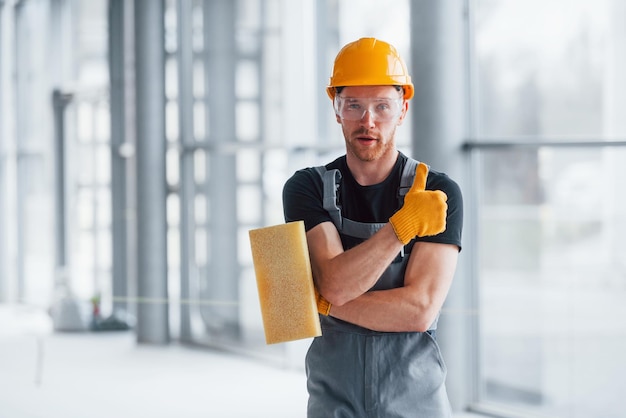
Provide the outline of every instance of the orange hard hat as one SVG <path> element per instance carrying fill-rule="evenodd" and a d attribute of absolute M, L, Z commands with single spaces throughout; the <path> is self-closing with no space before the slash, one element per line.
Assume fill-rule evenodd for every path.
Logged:
<path fill-rule="evenodd" d="M 414 87 L 404 62 L 394 47 L 386 42 L 373 38 L 362 38 L 344 46 L 337 55 L 334 63 L 333 72 L 326 90 L 329 97 L 333 100 L 336 93 L 336 87 L 351 86 L 386 85 L 398 85 L 403 87 L 405 100 L 411 99 L 414 94 Z"/>

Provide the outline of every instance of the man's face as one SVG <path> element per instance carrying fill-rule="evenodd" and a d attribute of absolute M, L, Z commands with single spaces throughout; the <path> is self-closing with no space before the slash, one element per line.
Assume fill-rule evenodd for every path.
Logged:
<path fill-rule="evenodd" d="M 334 104 L 337 122 L 341 124 L 346 144 L 347 152 L 364 162 L 376 160 L 387 153 L 395 151 L 395 135 L 396 127 L 402 124 L 408 108 L 408 103 L 402 99 L 403 93 L 392 86 L 350 86 L 345 88 L 336 96 Z"/>

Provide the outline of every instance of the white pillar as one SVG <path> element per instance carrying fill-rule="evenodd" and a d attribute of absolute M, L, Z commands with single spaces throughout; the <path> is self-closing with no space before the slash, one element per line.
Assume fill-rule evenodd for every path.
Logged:
<path fill-rule="evenodd" d="M 416 92 L 411 104 L 412 132 L 412 156 L 431 165 L 435 170 L 445 172 L 460 185 L 464 195 L 465 217 L 463 236 L 463 246 L 454 281 L 439 321 L 437 335 L 448 370 L 447 388 L 454 411 L 461 411 L 473 400 L 472 355 L 475 317 L 472 313 L 474 305 L 474 290 L 471 273 L 472 247 L 472 226 L 469 220 L 470 196 L 467 158 L 462 148 L 468 132 L 467 77 L 468 15 L 465 2 L 457 0 L 411 0 L 411 70 Z"/>
<path fill-rule="evenodd" d="M 606 37 L 608 43 L 607 48 L 605 80 L 604 87 L 604 136 L 608 139 L 626 140 L 626 94 L 626 79 L 624 75 L 626 71 L 626 27 L 623 23 L 626 16 L 626 3 L 622 0 L 611 0 L 609 4 L 608 15 L 609 22 Z M 612 258 L 611 262 L 617 265 L 623 264 L 623 256 L 626 246 L 622 238 L 626 230 L 626 223 L 620 215 L 626 213 L 626 195 L 618 192 L 626 181 L 626 167 L 623 162 L 624 149 L 606 148 L 603 154 L 604 162 L 607 172 L 611 174 L 605 181 L 607 196 L 613 196 L 613 204 L 604 206 L 605 221 L 612 227 L 604 228 L 605 240 L 605 245 Z"/>
<path fill-rule="evenodd" d="M 164 20 L 164 0 L 135 0 L 134 20 L 135 28 L 136 100 L 137 133 L 136 137 L 137 179 L 137 238 L 138 296 L 140 300 L 137 309 L 137 339 L 139 343 L 165 344 L 169 342 L 168 303 L 164 303 L 168 296 L 167 283 L 167 257 L 166 238 L 167 234 L 166 211 L 166 197 L 167 187 L 165 173 L 165 160 L 166 142 L 165 131 Z"/>

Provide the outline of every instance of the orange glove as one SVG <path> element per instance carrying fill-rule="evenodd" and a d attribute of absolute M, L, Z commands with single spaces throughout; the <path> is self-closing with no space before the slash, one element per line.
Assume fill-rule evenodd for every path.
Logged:
<path fill-rule="evenodd" d="M 318 313 L 322 314 L 322 315 L 326 316 L 330 315 L 331 303 L 326 300 L 318 291 L 316 287 L 314 288 L 315 292 L 315 296 L 317 305 Z"/>
<path fill-rule="evenodd" d="M 414 181 L 412 186 L 404 198 L 404 205 L 389 219 L 399 240 L 406 245 L 416 236 L 422 237 L 435 235 L 445 231 L 446 227 L 447 203 L 447 195 L 442 191 L 438 190 L 430 191 L 425 190 L 428 168 L 424 163 L 419 163 L 416 172 Z"/>

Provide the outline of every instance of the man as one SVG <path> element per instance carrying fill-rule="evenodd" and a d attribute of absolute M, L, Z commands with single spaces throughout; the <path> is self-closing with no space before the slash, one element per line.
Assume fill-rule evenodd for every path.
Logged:
<path fill-rule="evenodd" d="M 346 154 L 325 166 L 298 170 L 285 184 L 283 192 L 285 221 L 304 220 L 323 334 L 313 340 L 306 357 L 309 418 L 352 417 L 413 417 L 428 418 L 449 417 L 451 413 L 445 387 L 446 369 L 434 336 L 438 316 L 452 282 L 461 245 L 462 216 L 462 196 L 457 184 L 447 176 L 403 155 L 396 149 L 395 132 L 405 119 L 414 89 L 404 63 L 393 46 L 374 38 L 364 38 L 348 44 L 337 55 L 327 91 L 345 139 Z"/>

